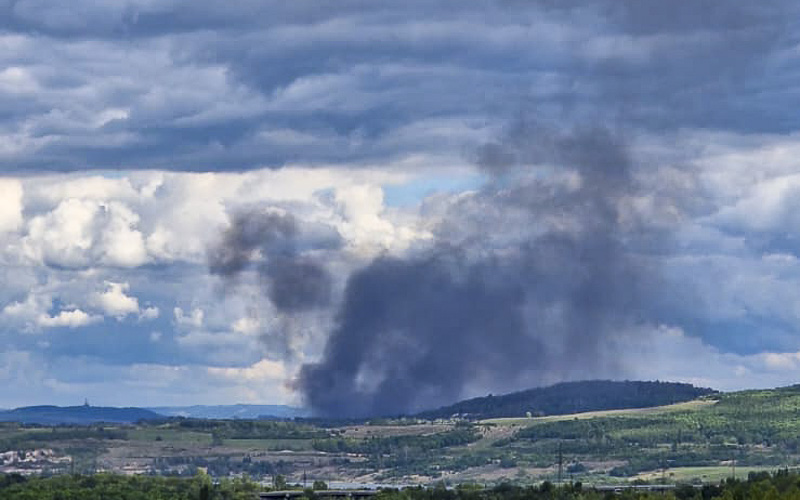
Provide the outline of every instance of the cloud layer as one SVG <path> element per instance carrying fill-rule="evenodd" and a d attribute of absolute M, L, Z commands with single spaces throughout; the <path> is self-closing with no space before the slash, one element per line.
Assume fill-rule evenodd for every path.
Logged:
<path fill-rule="evenodd" d="M 69 9 L 33 0 L 0 2 L 0 106 L 6 111 L 0 119 L 0 170 L 7 172 L 131 168 L 190 170 L 238 169 L 301 163 L 383 163 L 418 155 L 446 162 L 477 143 L 498 121 L 512 116 L 523 106 L 535 104 L 539 112 L 557 119 L 613 116 L 644 129 L 721 128 L 751 132 L 787 132 L 797 128 L 796 106 L 797 6 L 788 0 L 772 0 L 755 5 L 681 0 L 666 8 L 658 1 L 567 1 L 409 2 L 393 5 L 357 0 L 332 3 L 301 0 L 289 4 L 275 0 L 260 2 L 178 1 L 72 2 Z"/>
<path fill-rule="evenodd" d="M 411 1 L 390 4 L 367 1 L 99 1 L 77 0 L 66 7 L 36 0 L 0 0 L 0 342 L 0 385 L 13 388 L 0 405 L 94 401 L 115 404 L 218 403 L 242 401 L 299 402 L 302 384 L 316 408 L 335 414 L 313 391 L 332 383 L 359 402 L 359 412 L 383 411 L 572 378 L 618 376 L 689 380 L 725 389 L 797 381 L 800 345 L 798 199 L 800 11 L 793 1 L 779 0 L 750 4 L 704 0 L 665 2 L 655 0 Z M 468 362 L 486 361 L 487 371 L 461 375 L 435 371 L 444 343 Z M 547 356 L 572 350 L 583 363 L 548 366 Z M 418 396 L 402 386 L 410 366 L 423 381 Z M 370 396 L 382 383 L 397 390 L 386 405 Z M 511 349 L 494 349 L 482 332 L 496 329 Z M 537 360 L 536 370 L 507 361 L 513 356 Z M 595 312 L 586 295 L 608 302 Z M 487 305 L 462 312 L 463 302 Z M 364 336 L 351 350 L 351 334 Z M 353 361 L 333 377 L 343 359 Z"/>

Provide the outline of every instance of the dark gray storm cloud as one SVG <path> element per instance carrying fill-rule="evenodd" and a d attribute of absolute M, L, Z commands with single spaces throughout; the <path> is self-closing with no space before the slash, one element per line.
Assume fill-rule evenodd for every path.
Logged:
<path fill-rule="evenodd" d="M 236 214 L 220 242 L 209 249 L 209 266 L 211 273 L 232 280 L 253 265 L 267 290 L 268 297 L 280 313 L 295 313 L 327 305 L 331 297 L 332 279 L 322 262 L 303 253 L 302 240 L 296 219 L 292 215 L 280 213 L 251 211 Z M 337 245 L 337 236 L 331 235 L 328 244 Z"/>
<path fill-rule="evenodd" d="M 451 207 L 433 249 L 407 258 L 380 257 L 350 276 L 338 317 L 321 362 L 304 366 L 299 383 L 313 409 L 323 415 L 389 415 L 453 401 L 471 384 L 505 388 L 619 370 L 618 360 L 606 355 L 608 343 L 623 336 L 626 328 L 648 320 L 642 316 L 647 306 L 641 287 L 655 271 L 627 251 L 619 206 L 637 190 L 625 144 L 617 133 L 605 127 L 577 128 L 565 131 L 526 121 L 512 126 L 502 140 L 480 149 L 478 156 L 482 165 L 495 179 L 473 196 L 461 199 Z M 550 164 L 554 169 L 533 176 L 532 166 Z M 499 234 L 512 236 L 510 240 L 494 239 Z"/>
<path fill-rule="evenodd" d="M 797 128 L 797 80 L 798 6 L 789 0 L 753 3 L 700 1 L 528 1 L 490 0 L 478 2 L 436 1 L 384 2 L 256 1 L 94 2 L 78 0 L 66 6 L 37 0 L 0 1 L 0 26 L 3 48 L 0 58 L 0 132 L 6 139 L 0 148 L 0 171 L 154 168 L 181 170 L 236 170 L 293 163 L 371 163 L 422 154 L 451 156 L 474 144 L 474 134 L 486 123 L 513 114 L 523 101 L 556 118 L 566 108 L 579 122 L 617 115 L 636 128 L 658 130 L 703 127 L 750 132 L 783 132 Z"/>

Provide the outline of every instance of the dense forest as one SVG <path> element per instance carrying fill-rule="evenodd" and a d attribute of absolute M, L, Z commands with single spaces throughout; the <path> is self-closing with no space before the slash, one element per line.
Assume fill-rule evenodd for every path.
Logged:
<path fill-rule="evenodd" d="M 727 479 L 719 484 L 708 484 L 700 486 L 682 485 L 660 489 L 634 485 L 626 487 L 598 489 L 584 486 L 578 482 L 558 486 L 548 481 L 525 487 L 505 483 L 489 488 L 473 485 L 460 485 L 454 488 L 446 488 L 443 484 L 430 488 L 383 489 L 377 494 L 376 500 L 599 500 L 625 499 L 710 500 L 797 500 L 800 496 L 800 476 L 784 469 L 773 473 L 751 473 L 746 480 Z M 202 474 L 187 479 L 99 474 L 90 476 L 68 475 L 46 478 L 28 478 L 18 475 L 0 476 L 0 500 L 257 500 L 259 492 L 269 489 L 245 478 L 213 482 L 209 476 Z M 326 488 L 325 483 L 317 482 L 314 488 L 305 488 L 302 499 L 315 500 L 321 497 L 321 490 Z"/>
<path fill-rule="evenodd" d="M 554 415 L 614 409 L 639 408 L 664 405 L 687 401 L 717 393 L 712 389 L 696 387 L 690 384 L 667 382 L 619 381 L 584 381 L 562 383 L 547 387 L 527 390 L 499 396 L 490 395 L 463 401 L 435 410 L 422 412 L 418 416 L 422 418 L 448 418 L 454 415 L 458 415 L 473 419 Z"/>
<path fill-rule="evenodd" d="M 45 478 L 28 478 L 18 475 L 0 476 L 0 500 L 256 500 L 258 492 L 262 489 L 257 483 L 244 479 L 225 480 L 214 483 L 209 476 L 200 474 L 189 479 L 142 476 L 128 476 L 107 474 L 88 475 L 64 475 Z"/>
<path fill-rule="evenodd" d="M 536 485 L 524 487 L 504 483 L 488 489 L 463 485 L 450 490 L 443 487 L 408 489 L 400 491 L 384 491 L 378 496 L 379 500 L 571 500 L 584 499 L 588 500 L 637 499 L 696 500 L 722 499 L 727 500 L 768 500 L 796 499 L 800 498 L 800 476 L 782 469 L 774 474 L 764 472 L 751 474 L 743 481 L 730 479 L 720 483 L 700 486 L 682 485 L 662 490 L 641 486 L 597 489 L 590 487 L 585 487 L 580 483 L 570 483 L 559 487 L 548 481 Z"/>

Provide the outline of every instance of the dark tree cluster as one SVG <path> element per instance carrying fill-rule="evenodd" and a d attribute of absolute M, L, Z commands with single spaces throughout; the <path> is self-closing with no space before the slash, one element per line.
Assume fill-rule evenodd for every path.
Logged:
<path fill-rule="evenodd" d="M 582 382 L 566 382 L 547 387 L 527 390 L 499 396 L 492 395 L 462 401 L 453 405 L 417 414 L 423 418 L 448 418 L 454 415 L 461 415 L 469 418 L 478 419 L 502 417 L 522 417 L 528 415 L 554 415 L 614 409 L 639 408 L 664 405 L 687 401 L 714 394 L 715 390 L 696 387 L 690 384 L 666 382 L 618 381 L 584 381 Z"/>

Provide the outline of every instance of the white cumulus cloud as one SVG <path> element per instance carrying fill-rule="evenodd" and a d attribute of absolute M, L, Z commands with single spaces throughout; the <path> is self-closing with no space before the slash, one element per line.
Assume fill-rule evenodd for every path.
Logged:
<path fill-rule="evenodd" d="M 160 314 L 159 308 L 154 306 L 149 306 L 151 307 L 147 307 L 140 311 L 139 316 L 140 320 L 153 320 L 158 318 Z"/>
<path fill-rule="evenodd" d="M 15 231 L 20 227 L 23 221 L 23 207 L 22 203 L 23 197 L 23 190 L 21 182 L 15 179 L 10 179 L 0 178 L 0 233 Z"/>
<path fill-rule="evenodd" d="M 47 213 L 33 217 L 28 224 L 28 231 L 23 240 L 23 246 L 27 255 L 31 260 L 58 267 L 79 268 L 101 265 L 120 267 L 136 267 L 147 262 L 148 258 L 143 235 L 137 228 L 140 217 L 124 204 L 116 201 L 106 202 L 88 199 L 70 198 L 60 201 L 57 206 Z"/>
<path fill-rule="evenodd" d="M 236 320 L 231 326 L 233 332 L 249 335 L 256 334 L 261 330 L 262 326 L 260 320 L 256 317 L 244 317 Z"/>
<path fill-rule="evenodd" d="M 114 317 L 120 320 L 129 314 L 140 314 L 138 299 L 126 294 L 130 287 L 128 283 L 124 283 L 106 282 L 106 291 L 95 294 L 94 299 L 95 304 L 106 314 Z"/>
<path fill-rule="evenodd" d="M 38 324 L 43 327 L 50 328 L 62 327 L 73 328 L 83 327 L 95 323 L 102 321 L 102 317 L 91 315 L 79 309 L 72 309 L 74 310 L 62 311 L 54 316 L 43 314 L 38 319 Z"/>
<path fill-rule="evenodd" d="M 204 318 L 204 312 L 198 308 L 193 309 L 192 311 L 187 313 L 180 307 L 175 307 L 173 311 L 176 324 L 180 327 L 192 327 L 199 328 L 203 326 Z"/>

